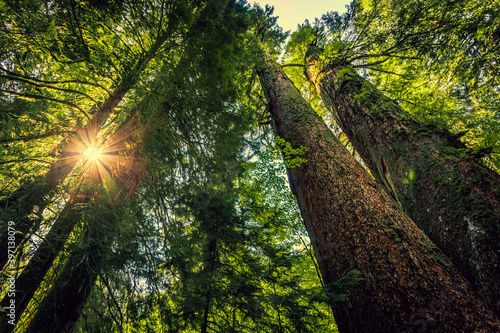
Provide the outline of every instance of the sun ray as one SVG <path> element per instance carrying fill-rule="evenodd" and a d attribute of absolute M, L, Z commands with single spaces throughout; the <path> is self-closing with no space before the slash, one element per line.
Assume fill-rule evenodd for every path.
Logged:
<path fill-rule="evenodd" d="M 111 133 L 107 132 L 101 133 L 82 133 L 74 143 L 75 151 L 75 155 L 80 161 L 84 177 L 88 179 L 95 185 L 103 185 L 106 190 L 113 192 L 116 186 L 115 182 L 122 182 L 126 180 L 118 179 L 129 173 L 133 163 L 137 166 L 135 150 L 135 142 L 133 138 L 141 130 L 137 123 L 138 119 L 135 117 L 130 117 L 121 124 Z"/>

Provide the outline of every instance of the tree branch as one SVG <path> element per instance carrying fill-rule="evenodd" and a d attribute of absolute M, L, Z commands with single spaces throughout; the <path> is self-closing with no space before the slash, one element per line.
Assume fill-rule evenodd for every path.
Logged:
<path fill-rule="evenodd" d="M 26 141 L 41 139 L 46 138 L 52 136 L 64 134 L 68 133 L 73 134 L 77 132 L 73 131 L 53 131 L 51 132 L 50 132 L 28 136 L 23 136 L 15 138 L 1 139 L 0 138 L 0 143 L 8 143 L 17 141 L 21 141 L 28 142 Z"/>
<path fill-rule="evenodd" d="M 372 67 L 368 65 L 355 65 L 354 68 L 365 68 L 381 72 L 385 73 L 399 76 L 405 79 L 405 80 L 409 80 L 409 78 L 404 75 L 393 72 L 380 69 Z"/>
<path fill-rule="evenodd" d="M 35 95 L 26 93 L 21 93 L 9 90 L 1 89 L 0 90 L 0 91 L 20 96 L 37 99 L 44 99 L 60 103 L 78 109 L 90 122 L 91 118 L 90 117 L 85 111 L 75 104 L 70 102 L 54 98 L 39 95 Z"/>
<path fill-rule="evenodd" d="M 8 70 L 4 68 L 0 65 L 0 70 L 12 76 L 22 78 L 25 80 L 33 81 L 42 83 L 47 84 L 61 84 L 74 83 L 88 85 L 96 87 L 101 89 L 105 91 L 111 96 L 111 92 L 106 88 L 96 83 L 88 82 L 89 81 L 75 80 L 53 81 L 43 80 L 28 76 L 19 74 Z"/>
<path fill-rule="evenodd" d="M 87 98 L 93 102 L 93 103 L 97 104 L 97 101 L 96 101 L 90 96 L 85 93 L 75 90 L 71 89 L 67 89 L 49 86 L 47 85 L 35 83 L 20 77 L 14 77 L 7 75 L 0 75 L 0 77 L 27 83 L 33 86 L 51 89 L 68 93 L 72 93 L 81 95 Z"/>
<path fill-rule="evenodd" d="M 0 165 L 8 164 L 12 163 L 16 163 L 28 161 L 33 161 L 38 162 L 44 164 L 51 165 L 51 162 L 38 159 L 34 158 L 29 158 L 25 159 L 16 160 L 4 161 L 0 161 Z"/>

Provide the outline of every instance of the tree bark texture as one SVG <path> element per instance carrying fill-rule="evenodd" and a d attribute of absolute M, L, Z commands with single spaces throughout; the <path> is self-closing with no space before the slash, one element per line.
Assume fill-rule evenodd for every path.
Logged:
<path fill-rule="evenodd" d="M 349 300 L 335 304 L 333 308 L 336 321 L 341 332 L 452 332 L 461 331 L 490 332 L 500 330 L 500 322 L 479 298 L 469 285 L 437 248 L 364 170 L 333 134 L 275 62 L 266 56 L 259 74 L 272 118 L 274 132 L 295 147 L 305 146 L 309 149 L 302 157 L 308 161 L 293 168 L 287 168 L 291 188 L 296 197 L 322 273 L 325 284 L 333 283 L 354 269 L 361 271 L 364 281 L 346 290 Z"/>
<path fill-rule="evenodd" d="M 102 258 L 102 246 L 94 244 L 87 251 L 77 250 L 73 251 L 53 285 L 38 307 L 36 312 L 26 331 L 27 332 L 48 332 L 46 333 L 72 332 L 81 314 L 86 301 L 97 278 Z"/>
<path fill-rule="evenodd" d="M 383 95 L 374 87 L 347 66 L 320 65 L 317 55 L 318 49 L 311 48 L 306 60 L 306 74 L 321 96 L 324 103 L 379 183 L 399 202 L 410 217 L 449 258 L 496 314 L 500 316 L 500 175 L 489 169 L 474 159 L 465 155 L 462 143 L 450 133 L 410 120 L 396 103 Z"/>

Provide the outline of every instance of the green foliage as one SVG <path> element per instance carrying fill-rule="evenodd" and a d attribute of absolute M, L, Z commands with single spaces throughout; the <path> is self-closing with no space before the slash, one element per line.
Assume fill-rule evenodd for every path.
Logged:
<path fill-rule="evenodd" d="M 386 94 L 397 100 L 411 116 L 425 123 L 430 123 L 455 133 L 465 132 L 463 139 L 471 150 L 489 152 L 484 162 L 498 170 L 498 138 L 499 120 L 497 116 L 498 92 L 498 68 L 491 60 L 500 52 L 496 36 L 499 29 L 498 12 L 500 8 L 495 1 L 478 2 L 474 1 L 441 2 L 431 0 L 415 2 L 395 1 L 375 1 L 367 0 L 357 2 L 355 8 L 355 23 L 359 36 L 359 44 L 371 48 L 370 52 L 362 50 L 371 61 L 367 61 L 372 82 Z"/>
<path fill-rule="evenodd" d="M 275 8 L 267 4 L 264 9 L 255 3 L 252 9 L 249 13 L 248 19 L 252 30 L 251 31 L 254 37 L 260 41 L 260 47 L 264 47 L 265 51 L 274 56 L 279 54 L 281 47 L 289 32 L 283 32 L 282 28 L 277 25 L 277 21 L 278 17 L 272 16 Z"/>
<path fill-rule="evenodd" d="M 301 158 L 300 156 L 305 154 L 309 148 L 301 146 L 297 148 L 292 148 L 291 143 L 287 142 L 279 136 L 275 136 L 275 143 L 280 147 L 284 157 L 284 162 L 286 167 L 291 168 L 299 167 L 302 164 L 307 162 L 307 159 Z"/>
<path fill-rule="evenodd" d="M 28 22 L 48 22 L 37 27 L 39 40 L 48 43 L 44 48 L 27 39 L 14 39 L 24 25 L 15 31 L 3 31 L 12 53 L 18 46 L 37 51 L 24 57 L 13 56 L 3 62 L 9 66 L 2 77 L 12 90 L 24 94 L 17 97 L 6 96 L 1 100 L 5 127 L 2 138 L 9 149 L 2 158 L 31 158 L 52 156 L 55 161 L 64 145 L 60 141 L 85 125 L 87 118 L 124 82 L 133 82 L 124 92 L 125 96 L 98 133 L 100 140 L 123 134 L 127 149 L 112 151 L 125 164 L 133 146 L 140 146 L 138 164 L 143 182 L 135 196 L 128 194 L 126 203 L 113 202 L 113 193 L 128 193 L 127 183 L 120 177 L 96 187 L 101 178 L 89 179 L 83 163 L 77 164 L 72 174 L 57 191 L 58 198 L 74 196 L 72 189 L 79 182 L 86 183 L 81 189 L 95 193 L 102 203 L 78 205 L 80 223 L 73 231 L 64 251 L 36 294 L 40 300 L 60 273 L 73 270 L 67 257 L 94 264 L 97 282 L 83 310 L 86 317 L 77 324 L 77 331 L 95 332 L 108 331 L 199 331 L 206 327 L 223 331 L 253 332 L 257 329 L 300 332 L 335 331 L 333 319 L 326 303 L 310 302 L 311 296 L 321 289 L 298 209 L 283 177 L 283 164 L 267 170 L 262 165 L 275 163 L 264 159 L 258 166 L 249 162 L 244 151 L 261 144 L 247 134 L 258 132 L 250 126 L 259 122 L 254 108 L 256 96 L 247 95 L 248 77 L 255 61 L 254 44 L 242 37 L 248 29 L 256 29 L 253 21 L 259 17 L 261 27 L 276 25 L 270 9 L 264 11 L 233 4 L 223 8 L 221 1 L 208 1 L 195 8 L 195 2 L 176 1 L 169 3 L 125 1 L 102 7 L 92 2 L 77 2 L 72 8 L 50 4 L 53 16 L 48 15 L 44 7 L 35 5 L 31 13 L 19 18 Z M 48 160 L 44 169 L 28 164 L 4 170 L 2 196 L 12 201 L 20 184 L 42 179 L 52 160 Z M 263 39 L 273 43 L 276 50 L 284 36 L 278 29 L 267 32 L 263 29 Z M 126 127 L 131 133 L 118 132 L 130 119 L 137 119 L 137 126 Z M 290 155 L 303 155 L 305 148 L 295 149 L 285 146 Z M 116 176 L 124 165 L 106 166 Z M 64 207 L 56 202 L 49 207 L 59 213 Z M 160 42 L 161 53 L 147 51 Z M 160 40 L 163 30 L 170 33 L 165 41 Z M 264 156 L 279 155 L 279 148 L 273 145 L 273 154 Z M 29 310 L 36 315 L 36 304 L 31 303 Z M 150 57 L 149 62 L 138 67 L 144 57 Z M 81 32 L 78 28 L 77 21 L 86 23 Z M 18 211 L 19 215 L 29 215 L 31 211 Z M 44 223 L 41 232 L 50 228 Z M 11 20 L 12 12 L 4 12 Z M 60 47 L 68 42 L 68 50 Z M 303 163 L 292 158 L 291 163 Z"/>
<path fill-rule="evenodd" d="M 403 182 L 404 184 L 408 184 L 413 181 L 414 181 L 415 175 L 414 169 L 413 171 L 411 168 L 408 174 L 408 178 L 404 179 Z"/>
<path fill-rule="evenodd" d="M 318 267 L 294 197 L 289 191 L 285 167 L 296 168 L 306 162 L 307 147 L 295 147 L 278 136 L 270 145 L 266 128 L 257 127 L 269 118 L 257 93 L 254 67 L 263 49 L 277 57 L 287 36 L 278 25 L 271 6 L 251 8 L 245 1 L 87 0 L 81 1 L 28 2 L 1 2 L 0 61 L 0 194 L 3 220 L 32 221 L 26 237 L 36 232 L 46 233 L 78 186 L 93 195 L 93 200 L 77 205 L 79 222 L 36 295 L 41 300 L 72 252 L 82 261 L 93 259 L 99 269 L 97 283 L 84 308 L 85 319 L 78 322 L 77 331 L 180 332 L 215 330 L 222 332 L 336 332 L 329 305 L 346 300 L 348 288 L 364 281 L 356 269 L 332 285 L 322 286 Z M 499 143 L 497 76 L 495 63 L 498 29 L 498 6 L 490 1 L 479 4 L 469 1 L 448 3 L 449 7 L 432 0 L 418 2 L 357 0 L 346 14 L 326 13 L 321 21 L 307 22 L 292 34 L 283 56 L 286 70 L 309 102 L 322 112 L 320 99 L 304 77 L 302 64 L 311 44 L 317 46 L 320 63 L 340 65 L 339 81 L 357 69 L 371 80 L 354 99 L 363 103 L 375 86 L 397 100 L 414 118 L 459 132 L 467 130 L 468 153 L 479 157 L 491 148 L 495 154 Z M 79 136 L 91 135 L 103 141 L 116 135 L 126 137 L 107 154 L 122 159 L 115 165 L 101 168 L 113 175 L 110 180 L 88 178 L 89 173 L 81 160 L 63 183 L 48 195 L 44 176 L 57 161 L 67 142 L 117 91 L 123 95 L 99 128 Z M 143 183 L 135 190 L 119 174 L 135 146 Z M 18 249 L 24 263 L 29 260 L 33 247 Z M 116 130 L 133 118 L 138 123 L 122 132 Z M 42 206 L 41 211 L 20 205 L 27 201 Z M 117 193 L 127 193 L 125 202 L 114 201 Z M 443 19 L 434 31 L 432 22 L 442 13 Z M 446 45 L 442 50 L 433 46 L 438 38 Z M 405 182 L 415 181 L 412 171 Z M 98 257 L 92 257 L 92 249 L 98 249 Z M 83 152 L 72 152 L 79 160 Z M 34 300 L 28 309 L 35 310 Z"/>
<path fill-rule="evenodd" d="M 308 22 L 293 34 L 286 54 L 293 63 L 302 63 L 301 56 L 312 56 L 308 52 L 316 50 L 319 69 L 329 65 L 335 65 L 348 72 L 350 67 L 374 84 L 384 94 L 398 102 L 410 118 L 456 133 L 465 133 L 463 140 L 471 151 L 480 151 L 487 154 L 477 154 L 486 164 L 498 170 L 499 133 L 498 104 L 498 69 L 492 60 L 499 52 L 496 36 L 500 22 L 496 18 L 500 9 L 496 1 L 466 1 L 444 2 L 430 0 L 414 2 L 402 1 L 365 0 L 353 2 L 344 15 L 330 11 L 312 25 Z M 299 70 L 288 70 L 294 82 L 302 87 L 304 79 Z M 308 44 L 314 46 L 307 51 Z M 310 97 L 303 91 L 305 98 Z"/>
<path fill-rule="evenodd" d="M 307 46 L 314 42 L 316 37 L 317 31 L 306 22 L 303 26 L 296 31 L 292 33 L 290 40 L 286 46 L 286 54 L 290 61 L 294 63 L 302 63 L 305 55 L 307 51 Z"/>
<path fill-rule="evenodd" d="M 197 167 L 206 171 L 203 183 L 193 187 L 188 183 L 181 184 L 175 191 L 169 190 L 167 195 L 155 195 L 161 188 L 149 187 L 148 192 L 157 199 L 149 200 L 143 216 L 129 221 L 140 230 L 138 241 L 141 247 L 133 247 L 134 254 L 121 271 L 108 269 L 95 291 L 86 311 L 92 311 L 84 329 L 93 332 L 106 327 L 111 330 L 121 327 L 125 332 L 140 332 L 151 330 L 187 332 L 200 330 L 204 323 L 204 313 L 208 316 L 208 327 L 230 332 L 253 332 L 258 328 L 272 331 L 287 330 L 294 332 L 336 332 L 333 321 L 326 302 L 318 299 L 316 295 L 323 292 L 311 260 L 310 252 L 297 243 L 306 235 L 294 197 L 288 192 L 284 165 L 275 159 L 281 156 L 278 146 L 260 152 L 257 162 L 245 163 L 245 169 L 225 169 L 226 173 L 237 179 L 221 183 L 220 168 L 206 169 L 205 163 Z M 218 165 L 226 167 L 225 157 L 215 154 L 210 159 Z M 238 146 L 226 143 L 220 150 L 238 151 Z M 137 235 L 130 226 L 117 240 L 126 235 Z M 143 286 L 136 292 L 132 286 L 136 283 Z M 113 285 L 114 296 L 104 284 Z M 125 236 L 123 245 L 131 240 Z M 130 273 L 136 282 L 130 282 Z M 113 298 L 122 306 L 118 306 L 113 302 Z M 107 300 L 111 306 L 103 307 Z M 161 209 L 165 215 L 157 213 Z"/>

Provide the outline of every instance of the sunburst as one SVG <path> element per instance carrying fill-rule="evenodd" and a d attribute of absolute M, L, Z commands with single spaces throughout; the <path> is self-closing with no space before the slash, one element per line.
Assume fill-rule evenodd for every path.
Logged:
<path fill-rule="evenodd" d="M 115 163 L 117 152 L 110 151 L 107 141 L 99 144 L 96 139 L 92 137 L 92 141 L 82 140 L 79 151 L 80 158 L 82 163 L 83 170 L 85 177 L 91 179 L 95 184 L 99 183 L 101 184 L 111 178 L 112 174 L 111 169 Z"/>
<path fill-rule="evenodd" d="M 102 153 L 102 148 L 91 145 L 83 152 L 83 157 L 89 161 L 94 161 L 92 162 L 98 161 L 102 158 L 103 154 Z"/>
<path fill-rule="evenodd" d="M 143 162 L 137 161 L 138 156 L 134 152 L 136 149 L 132 136 L 141 130 L 138 125 L 136 117 L 131 117 L 118 126 L 113 130 L 107 132 L 95 133 L 98 131 L 89 131 L 91 135 L 84 134 L 79 136 L 79 141 L 77 145 L 81 166 L 82 175 L 89 180 L 95 185 L 102 185 L 109 191 L 114 192 L 117 188 L 118 183 L 125 183 L 130 176 L 131 168 L 141 170 Z"/>

